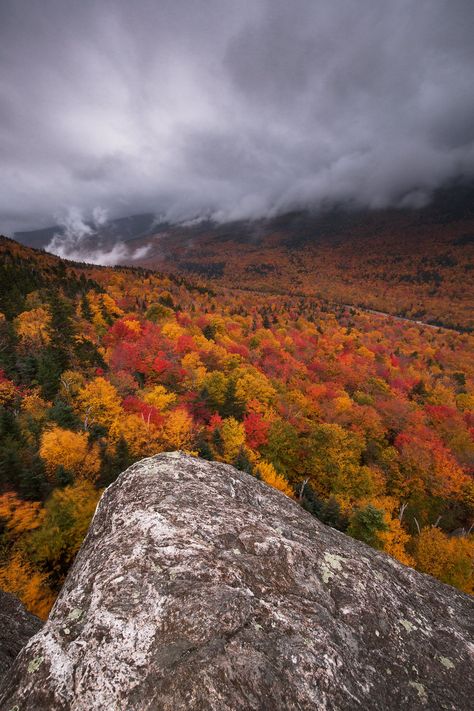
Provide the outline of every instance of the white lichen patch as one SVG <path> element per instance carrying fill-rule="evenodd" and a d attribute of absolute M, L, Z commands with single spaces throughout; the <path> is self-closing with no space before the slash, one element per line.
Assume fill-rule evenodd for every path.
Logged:
<path fill-rule="evenodd" d="M 342 561 L 344 560 L 341 556 L 327 552 L 324 552 L 324 561 L 321 565 L 322 578 L 324 583 L 328 583 L 337 573 L 342 571 Z"/>
<path fill-rule="evenodd" d="M 44 657 L 42 656 L 37 656 L 31 660 L 27 667 L 28 673 L 33 673 L 37 671 L 40 667 L 44 661 Z"/>
<path fill-rule="evenodd" d="M 411 681 L 408 683 L 414 688 L 415 688 L 422 703 L 425 704 L 427 703 L 428 699 L 427 693 L 425 688 L 422 683 Z"/>
<path fill-rule="evenodd" d="M 70 621 L 77 621 L 81 618 L 83 614 L 83 610 L 79 608 L 74 608 L 69 614 L 67 619 Z"/>
<path fill-rule="evenodd" d="M 447 669 L 453 669 L 455 668 L 455 664 L 453 662 L 450 658 L 444 656 L 440 656 L 439 659 L 441 664 Z"/>
<path fill-rule="evenodd" d="M 399 619 L 399 624 L 404 627 L 404 628 L 407 632 L 411 632 L 416 630 L 417 628 L 415 625 L 408 620 L 404 618 Z"/>

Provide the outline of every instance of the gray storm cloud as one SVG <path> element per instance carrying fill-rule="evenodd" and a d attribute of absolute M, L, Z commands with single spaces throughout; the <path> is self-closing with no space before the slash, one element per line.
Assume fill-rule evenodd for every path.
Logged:
<path fill-rule="evenodd" d="M 347 200 L 370 206 L 423 203 L 436 186 L 455 176 L 474 173 L 474 42 L 474 2 L 470 0 L 213 0 L 83 0 L 74 3 L 61 0 L 0 0 L 0 232 L 50 225 L 54 215 L 76 209 L 87 217 L 99 204 L 111 217 L 145 211 L 164 214 L 170 219 L 187 219 L 204 212 L 221 219 L 259 216 L 299 205 L 314 205 L 327 200 Z"/>

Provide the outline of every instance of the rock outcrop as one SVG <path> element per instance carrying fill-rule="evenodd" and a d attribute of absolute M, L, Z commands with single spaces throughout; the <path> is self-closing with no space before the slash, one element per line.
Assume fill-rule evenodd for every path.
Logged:
<path fill-rule="evenodd" d="M 474 638 L 474 604 L 471 598 L 317 522 L 296 503 L 248 475 L 228 466 L 173 453 L 142 460 L 130 468 L 104 493 L 87 536 L 47 623 L 21 652 L 7 676 L 1 694 L 0 709 L 43 710 L 238 711 L 415 709 L 468 711 L 474 697 L 472 642 Z"/>
<path fill-rule="evenodd" d="M 0 680 L 2 679 L 17 655 L 29 639 L 40 629 L 42 624 L 41 620 L 27 611 L 19 600 L 10 594 L 0 591 Z"/>

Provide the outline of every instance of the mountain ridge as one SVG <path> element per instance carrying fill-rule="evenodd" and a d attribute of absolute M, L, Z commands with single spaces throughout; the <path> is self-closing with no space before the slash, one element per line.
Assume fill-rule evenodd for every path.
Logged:
<path fill-rule="evenodd" d="M 150 214 L 112 221 L 84 236 L 71 234 L 49 246 L 63 255 L 87 261 L 87 255 L 96 262 L 107 260 L 183 275 L 228 287 L 271 291 L 277 282 L 280 291 L 324 299 L 339 305 L 348 304 L 463 331 L 474 330 L 474 289 L 472 275 L 474 268 L 474 186 L 469 183 L 439 190 L 430 204 L 420 208 L 390 208 L 373 210 L 337 205 L 320 211 L 298 210 L 272 217 L 217 223 L 208 218 L 190 223 L 155 223 Z M 39 240 L 42 233 L 30 233 L 22 239 Z M 140 230 L 133 228 L 135 218 L 140 220 Z"/>

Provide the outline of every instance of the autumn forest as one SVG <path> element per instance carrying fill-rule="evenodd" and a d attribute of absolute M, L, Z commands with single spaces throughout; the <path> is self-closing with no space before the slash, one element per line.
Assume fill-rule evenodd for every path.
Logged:
<path fill-rule="evenodd" d="M 46 617 L 86 532 L 102 490 L 135 461 L 162 451 L 179 449 L 212 460 L 228 462 L 282 491 L 320 520 L 422 571 L 473 594 L 474 520 L 474 357 L 473 334 L 374 314 L 309 294 L 265 293 L 203 275 L 123 267 L 98 267 L 66 261 L 1 237 L 0 256 L 0 588 L 16 593 L 33 612 Z"/>

